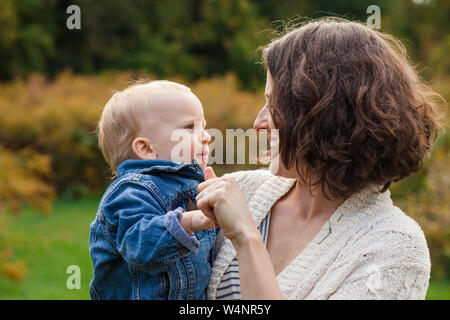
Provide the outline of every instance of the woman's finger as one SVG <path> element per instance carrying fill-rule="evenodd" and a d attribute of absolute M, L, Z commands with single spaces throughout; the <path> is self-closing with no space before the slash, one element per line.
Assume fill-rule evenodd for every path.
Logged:
<path fill-rule="evenodd" d="M 219 189 L 225 187 L 225 182 L 222 180 L 217 180 L 216 182 L 210 185 L 205 188 L 200 192 L 199 193 L 196 198 L 196 201 L 200 200 L 200 199 L 208 194 L 210 194 L 214 191 Z"/>
<path fill-rule="evenodd" d="M 211 185 L 212 185 L 216 183 L 222 179 L 220 178 L 212 178 L 199 184 L 198 187 L 199 192 L 200 192 Z"/>
<path fill-rule="evenodd" d="M 203 213 L 203 214 L 212 219 L 216 219 L 213 208 L 213 203 L 214 195 L 210 196 L 212 195 L 207 194 L 201 198 L 197 199 L 197 206 Z"/>

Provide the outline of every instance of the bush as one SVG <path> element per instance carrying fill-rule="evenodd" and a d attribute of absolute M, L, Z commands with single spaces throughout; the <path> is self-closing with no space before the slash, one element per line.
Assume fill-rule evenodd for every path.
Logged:
<path fill-rule="evenodd" d="M 23 203 L 28 203 L 35 207 L 38 207 L 45 212 L 50 212 L 51 208 L 51 203 L 54 198 L 55 194 L 52 186 L 46 183 L 45 179 L 50 176 L 50 160 L 48 156 L 39 154 L 28 148 L 22 149 L 15 153 L 5 149 L 0 146 L 0 166 L 2 169 L 0 172 L 0 210 L 3 211 L 9 209 L 15 212 L 19 212 Z"/>

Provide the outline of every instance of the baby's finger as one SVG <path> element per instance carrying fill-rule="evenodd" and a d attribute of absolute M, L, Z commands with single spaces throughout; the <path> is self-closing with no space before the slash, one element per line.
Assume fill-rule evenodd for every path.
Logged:
<path fill-rule="evenodd" d="M 209 223 L 208 227 L 210 228 L 215 227 L 213 228 L 218 228 L 219 226 L 217 221 L 215 217 L 206 217 L 205 215 L 206 220 L 207 218 Z"/>
<path fill-rule="evenodd" d="M 219 226 L 217 219 L 214 217 L 207 217 L 211 223 L 211 227 L 218 228 Z"/>
<path fill-rule="evenodd" d="M 209 166 L 205 168 L 204 173 L 205 180 L 209 180 L 214 178 L 218 178 L 217 177 L 212 167 Z"/>

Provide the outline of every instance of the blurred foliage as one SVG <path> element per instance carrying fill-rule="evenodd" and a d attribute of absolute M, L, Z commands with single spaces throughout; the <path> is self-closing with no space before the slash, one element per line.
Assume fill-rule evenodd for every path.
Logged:
<path fill-rule="evenodd" d="M 293 1 L 261 0 L 166 0 L 162 1 L 134 0 L 125 1 L 119 0 L 98 1 L 86 0 L 1 0 L 0 5 L 0 79 L 8 80 L 34 72 L 55 76 L 68 67 L 77 73 L 93 73 L 102 70 L 121 70 L 140 69 L 161 78 L 180 76 L 189 81 L 204 77 L 235 72 L 244 88 L 256 89 L 264 83 L 261 65 L 255 63 L 258 59 L 258 48 L 266 43 L 273 37 L 271 22 L 279 20 L 288 20 L 295 16 L 316 18 L 326 15 L 337 15 L 361 21 L 367 21 L 367 6 L 375 4 L 381 8 L 381 30 L 394 34 L 403 40 L 414 60 L 432 68 L 424 70 L 424 74 L 429 77 L 450 73 L 450 60 L 448 56 L 450 20 L 449 21 L 450 2 L 446 0 L 432 0 L 428 3 L 417 4 L 410 0 L 391 1 L 387 0 L 297 0 Z M 70 30 L 66 27 L 67 7 L 74 4 L 81 8 L 81 30 Z"/>
<path fill-rule="evenodd" d="M 13 262 L 5 262 L 1 267 L 1 274 L 12 280 L 16 282 L 20 282 L 23 281 L 26 276 L 26 272 L 27 268 L 24 261 L 22 260 L 16 260 Z"/>
<path fill-rule="evenodd" d="M 47 212 L 51 209 L 51 202 L 54 198 L 55 193 L 52 186 L 47 183 L 46 178 L 50 176 L 50 160 L 48 156 L 39 154 L 30 148 L 25 148 L 14 152 L 4 149 L 0 144 L 0 166 L 2 169 L 0 172 L 0 210 L 10 209 L 14 212 L 19 212 L 22 205 L 26 202 Z"/>
<path fill-rule="evenodd" d="M 39 72 L 54 76 L 69 65 L 75 72 L 90 73 L 107 69 L 127 70 L 132 69 L 143 69 L 159 77 L 180 75 L 189 80 L 213 74 L 223 74 L 235 69 L 239 77 L 248 87 L 252 86 L 253 73 L 255 68 L 256 52 L 257 43 L 266 43 L 269 35 L 256 36 L 260 31 L 268 26 L 267 20 L 257 15 L 257 6 L 251 1 L 243 0 L 185 0 L 146 1 L 142 0 L 123 1 L 119 0 L 99 1 L 83 0 L 65 1 L 45 0 L 41 1 L 29 0 L 16 1 L 12 0 L 4 0 L 0 6 L 0 26 L 5 26 L 0 43 L 0 78 L 7 80 L 33 72 Z M 73 3 L 81 8 L 81 30 L 69 30 L 66 26 L 66 8 Z"/>

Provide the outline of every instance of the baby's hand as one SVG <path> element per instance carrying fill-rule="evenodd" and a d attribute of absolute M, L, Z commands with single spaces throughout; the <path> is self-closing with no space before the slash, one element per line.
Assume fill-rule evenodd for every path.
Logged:
<path fill-rule="evenodd" d="M 197 231 L 209 228 L 216 228 L 219 226 L 215 222 L 203 214 L 202 210 L 195 210 L 193 211 L 185 211 L 180 219 L 180 224 L 186 232 L 187 234 L 191 234 L 193 231 Z"/>
<path fill-rule="evenodd" d="M 191 227 L 192 231 L 198 231 L 203 229 L 212 228 L 217 228 L 218 226 L 213 220 L 206 216 L 205 216 L 201 210 L 197 210 L 193 211 L 189 211 L 192 213 Z"/>

